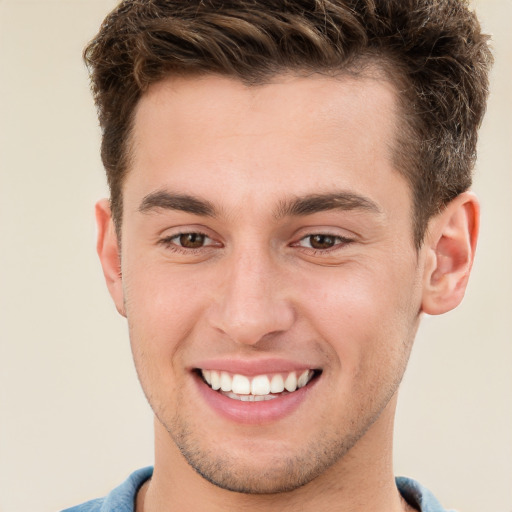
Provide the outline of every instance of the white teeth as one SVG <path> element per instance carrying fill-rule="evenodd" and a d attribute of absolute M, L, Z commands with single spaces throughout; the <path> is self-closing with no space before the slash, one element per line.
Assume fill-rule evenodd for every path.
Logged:
<path fill-rule="evenodd" d="M 227 373 L 225 372 L 221 372 L 220 377 L 220 389 L 225 392 L 233 391 L 232 390 L 232 380 L 231 376 Z"/>
<path fill-rule="evenodd" d="M 297 380 L 296 373 L 294 372 L 290 372 L 286 379 L 284 383 L 284 386 L 287 391 L 292 392 L 296 390 L 297 388 Z"/>
<path fill-rule="evenodd" d="M 211 371 L 209 370 L 204 370 L 203 372 L 203 376 L 206 382 L 211 386 L 212 384 L 211 375 Z"/>
<path fill-rule="evenodd" d="M 269 394 L 267 395 L 238 395 L 234 393 L 226 393 L 226 396 L 233 399 L 243 401 L 248 401 L 252 402 L 265 401 L 271 400 L 277 398 L 277 397 L 278 396 Z"/>
<path fill-rule="evenodd" d="M 245 395 L 249 395 L 251 392 L 251 383 L 249 379 L 243 375 L 235 374 L 232 380 L 232 388 L 229 390 L 237 394 Z"/>
<path fill-rule="evenodd" d="M 213 390 L 219 390 L 221 385 L 220 382 L 220 377 L 218 372 L 216 371 L 211 371 L 211 376 L 210 374 L 211 382 L 211 386 Z"/>
<path fill-rule="evenodd" d="M 305 370 L 300 376 L 298 379 L 297 383 L 297 387 L 300 388 L 304 387 L 308 382 L 309 380 L 309 370 Z"/>
<path fill-rule="evenodd" d="M 277 374 L 272 377 L 272 379 L 270 383 L 270 389 L 271 393 L 280 393 L 284 391 L 284 381 L 283 377 L 279 374 Z"/>
<path fill-rule="evenodd" d="M 270 385 L 270 381 L 266 375 L 261 375 L 253 378 L 251 385 L 251 395 L 267 395 L 271 392 Z"/>
<path fill-rule="evenodd" d="M 292 392 L 307 385 L 313 376 L 314 372 L 310 370 L 304 370 L 297 379 L 297 372 L 293 371 L 289 373 L 284 379 L 282 374 L 279 373 L 272 375 L 271 379 L 268 375 L 259 375 L 251 378 L 240 374 L 230 374 L 224 371 L 220 372 L 215 370 L 202 370 L 202 375 L 205 381 L 210 385 L 213 390 L 220 390 L 228 396 L 232 398 L 236 398 L 243 401 L 259 401 L 263 399 L 275 398 L 276 396 L 270 394 L 279 394 L 285 391 Z"/>

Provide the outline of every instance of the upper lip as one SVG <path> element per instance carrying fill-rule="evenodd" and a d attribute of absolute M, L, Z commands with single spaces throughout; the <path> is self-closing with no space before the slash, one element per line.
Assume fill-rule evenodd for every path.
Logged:
<path fill-rule="evenodd" d="M 229 358 L 220 358 L 218 359 L 211 359 L 200 361 L 191 368 L 193 370 L 197 369 L 223 371 L 235 374 L 240 374 L 248 376 L 253 376 L 271 373 L 284 373 L 294 371 L 302 371 L 310 369 L 318 369 L 318 366 L 306 363 L 276 358 L 256 359 L 252 360 Z"/>

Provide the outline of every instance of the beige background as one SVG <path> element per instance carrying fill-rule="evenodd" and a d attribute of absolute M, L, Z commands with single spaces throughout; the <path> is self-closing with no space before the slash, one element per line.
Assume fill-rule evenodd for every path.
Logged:
<path fill-rule="evenodd" d="M 94 249 L 93 202 L 107 193 L 98 153 L 99 132 L 80 54 L 85 42 L 95 33 L 103 16 L 115 3 L 111 0 L 0 0 L 0 512 L 51 512 L 106 493 L 134 469 L 152 463 L 152 419 L 132 367 L 125 324 L 115 312 L 106 291 Z M 482 235 L 474 274 L 464 304 L 456 311 L 440 318 L 425 318 L 403 387 L 396 429 L 396 472 L 417 478 L 434 491 L 445 505 L 467 512 L 512 512 L 512 167 L 512 30 L 512 0 L 482 0 L 475 2 L 486 30 L 494 34 L 497 62 L 493 75 L 493 92 L 481 138 L 475 189 L 481 198 L 483 207 Z"/>

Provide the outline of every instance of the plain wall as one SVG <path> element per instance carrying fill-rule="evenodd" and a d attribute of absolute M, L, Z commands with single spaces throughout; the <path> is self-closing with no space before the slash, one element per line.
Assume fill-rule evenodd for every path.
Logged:
<path fill-rule="evenodd" d="M 51 512 L 105 494 L 136 468 L 152 463 L 152 414 L 144 399 L 132 365 L 125 323 L 112 306 L 95 252 L 94 202 L 107 194 L 99 153 L 99 132 L 81 54 L 84 44 L 95 34 L 104 15 L 116 3 L 111 0 L 0 0 L 0 512 Z M 511 512 L 512 508 L 512 128 L 512 2 L 508 0 L 481 0 L 475 3 L 486 31 L 493 33 L 496 57 L 489 110 L 481 133 L 475 187 L 482 203 L 482 232 L 474 271 L 465 300 L 459 309 L 442 317 L 425 318 L 402 389 L 395 435 L 396 473 L 414 477 L 432 489 L 445 505 L 467 512 Z"/>

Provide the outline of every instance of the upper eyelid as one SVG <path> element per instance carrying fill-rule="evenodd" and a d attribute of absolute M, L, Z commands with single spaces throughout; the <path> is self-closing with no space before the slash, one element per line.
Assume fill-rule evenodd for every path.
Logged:
<path fill-rule="evenodd" d="M 350 239 L 350 237 L 339 234 L 332 233 L 327 231 L 317 231 L 309 233 L 308 233 L 302 236 L 300 236 L 299 240 L 301 240 L 314 236 L 326 236 L 334 238 L 338 238 L 344 240 Z"/>
<path fill-rule="evenodd" d="M 302 235 L 296 237 L 296 243 L 301 241 L 310 237 L 319 235 L 322 236 L 326 236 L 339 239 L 345 242 L 349 241 L 353 241 L 356 239 L 356 235 L 349 236 L 351 235 L 345 235 L 331 232 L 327 230 L 319 230 L 317 231 L 312 231 Z"/>
<path fill-rule="evenodd" d="M 357 231 L 337 224 L 329 225 L 331 224 L 312 224 L 310 225 L 304 225 L 294 230 L 294 237 L 298 239 L 309 236 L 318 235 L 326 235 L 344 238 L 356 238 L 360 236 Z"/>
<path fill-rule="evenodd" d="M 302 241 L 308 238 L 316 235 L 327 236 L 337 239 L 339 239 L 340 243 L 347 243 L 352 242 L 358 237 L 354 236 L 346 236 L 338 233 L 334 233 L 327 229 L 310 230 L 306 233 L 299 236 L 295 236 L 294 241 L 290 242 L 290 246 L 298 245 Z M 199 234 L 212 241 L 223 245 L 223 243 L 207 232 L 209 230 L 197 228 L 188 229 L 186 228 L 171 234 L 160 236 L 158 242 L 162 243 L 164 242 L 168 242 L 182 235 L 191 234 Z"/>
<path fill-rule="evenodd" d="M 165 236 L 162 238 L 169 239 L 175 238 L 183 235 L 192 234 L 201 235 L 211 239 L 213 238 L 206 233 L 202 231 L 184 230 L 179 232 Z"/>
<path fill-rule="evenodd" d="M 330 248 L 322 249 L 317 249 L 311 248 L 309 249 L 320 250 L 318 251 L 325 250 L 332 250 L 339 246 L 343 246 L 353 242 L 354 238 L 345 237 L 340 235 L 334 235 L 326 233 L 315 233 L 307 235 L 300 238 L 295 242 L 290 245 L 295 246 L 299 246 L 308 249 L 308 247 L 300 246 L 300 242 L 314 236 L 318 235 L 331 237 L 340 240 Z"/>
<path fill-rule="evenodd" d="M 199 227 L 185 227 L 178 226 L 174 227 L 167 227 L 158 233 L 158 239 L 163 240 L 167 240 L 181 235 L 188 234 L 198 234 L 203 235 L 209 238 L 213 239 L 216 237 L 212 236 L 211 230 L 205 228 Z"/>
<path fill-rule="evenodd" d="M 201 231 L 182 231 L 171 235 L 165 236 L 160 239 L 160 242 L 169 242 L 183 235 L 192 234 L 202 235 L 203 236 L 207 239 L 215 243 L 216 243 L 214 239 L 206 233 Z M 194 250 L 189 248 L 184 247 L 183 248 L 183 249 Z M 204 246 L 202 247 L 206 247 L 214 244 L 209 244 Z M 175 244 L 179 247 L 183 247 L 182 246 Z M 195 249 L 199 249 L 201 248 L 197 248 Z"/>

